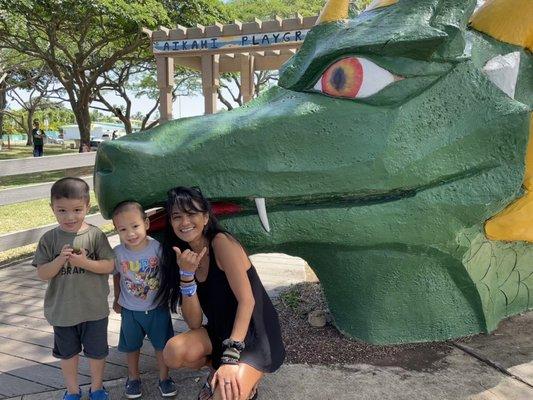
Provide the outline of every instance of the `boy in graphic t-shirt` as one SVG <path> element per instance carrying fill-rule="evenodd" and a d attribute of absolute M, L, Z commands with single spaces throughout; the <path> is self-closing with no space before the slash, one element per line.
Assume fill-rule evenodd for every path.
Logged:
<path fill-rule="evenodd" d="M 108 274 L 113 271 L 114 261 L 113 252 L 104 233 L 98 228 L 85 222 L 85 217 L 89 209 L 89 186 L 83 179 L 68 177 L 56 181 L 51 188 L 51 206 L 59 226 L 45 233 L 40 240 L 32 264 L 36 266 L 39 278 L 48 281 L 44 302 L 44 314 L 54 331 L 54 342 L 53 355 L 61 360 L 61 367 L 67 390 L 63 396 L 63 400 L 80 400 L 82 395 L 78 382 L 78 355 L 82 348 L 89 361 L 91 373 L 91 387 L 89 393 L 89 400 L 107 400 L 109 395 L 103 386 L 103 378 L 105 359 L 108 354 L 107 329 L 109 309 L 107 298 L 109 293 Z"/>
<path fill-rule="evenodd" d="M 163 361 L 162 351 L 166 343 L 174 334 L 169 309 L 165 306 L 159 306 L 156 300 L 156 296 L 160 285 L 159 262 L 161 251 L 161 244 L 147 235 L 149 221 L 141 205 L 135 202 L 123 202 L 116 207 L 113 214 L 113 222 L 121 240 L 121 244 L 115 247 L 114 300 L 113 308 L 117 313 L 121 313 L 121 328 L 118 350 L 127 353 L 128 375 L 125 390 L 125 397 L 132 399 L 142 396 L 139 368 L 139 357 L 144 338 L 147 334 L 155 350 L 159 373 L 159 389 L 163 397 L 170 397 L 176 395 L 177 391 L 175 383 L 169 376 L 169 370 Z"/>

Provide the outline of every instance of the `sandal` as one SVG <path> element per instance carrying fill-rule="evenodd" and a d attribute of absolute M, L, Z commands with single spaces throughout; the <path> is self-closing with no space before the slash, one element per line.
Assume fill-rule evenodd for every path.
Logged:
<path fill-rule="evenodd" d="M 250 400 L 257 400 L 258 398 L 258 390 L 259 389 L 255 388 L 255 392 L 253 396 L 248 399 Z"/>
<path fill-rule="evenodd" d="M 214 393 L 210 384 L 209 381 L 206 381 L 200 390 L 198 394 L 197 400 L 207 400 L 211 399 Z"/>

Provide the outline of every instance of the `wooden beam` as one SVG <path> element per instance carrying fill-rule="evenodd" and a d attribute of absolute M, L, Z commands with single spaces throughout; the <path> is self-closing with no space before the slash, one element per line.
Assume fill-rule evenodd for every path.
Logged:
<path fill-rule="evenodd" d="M 80 153 L 51 156 L 18 159 L 12 160 L 0 160 L 0 177 L 7 176 L 11 176 L 48 171 L 63 170 L 66 168 L 75 168 L 93 166 L 95 162 L 96 152 L 89 152 L 87 153 Z"/>
<path fill-rule="evenodd" d="M 151 40 L 153 32 L 153 31 L 147 28 L 143 27 L 142 30 L 143 33 L 147 35 Z"/>
<path fill-rule="evenodd" d="M 187 38 L 201 38 L 205 37 L 205 26 L 201 25 L 202 24 L 197 24 L 197 27 L 187 28 Z"/>
<path fill-rule="evenodd" d="M 171 29 L 168 36 L 169 41 L 170 40 L 180 40 L 186 38 L 187 28 L 184 27 L 178 24 L 175 29 Z"/>
<path fill-rule="evenodd" d="M 174 83 L 174 59 L 171 57 L 156 57 L 157 73 L 157 81 L 160 94 L 160 118 L 161 122 L 172 120 L 173 117 L 172 112 L 172 91 Z"/>
<path fill-rule="evenodd" d="M 229 35 L 227 36 L 237 35 L 241 34 L 242 30 L 242 22 L 235 20 L 233 24 L 228 24 L 223 26 L 223 34 L 224 36 Z"/>
<path fill-rule="evenodd" d="M 223 27 L 224 25 L 217 22 L 216 21 L 215 25 L 209 26 L 206 27 L 205 32 L 205 37 L 221 36 L 223 31 Z"/>
<path fill-rule="evenodd" d="M 240 57 L 241 70 L 240 73 L 241 87 L 241 91 L 243 98 L 244 103 L 246 103 L 252 99 L 254 94 L 254 64 L 255 56 L 246 54 L 241 54 Z"/>
<path fill-rule="evenodd" d="M 217 100 L 218 96 L 217 91 L 219 87 L 219 55 L 211 55 L 203 56 L 201 60 L 202 64 L 202 83 L 205 105 L 205 114 L 213 114 L 217 112 Z"/>

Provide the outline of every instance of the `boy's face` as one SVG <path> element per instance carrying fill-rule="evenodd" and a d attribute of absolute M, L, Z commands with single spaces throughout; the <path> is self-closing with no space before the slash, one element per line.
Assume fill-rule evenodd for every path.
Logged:
<path fill-rule="evenodd" d="M 118 232 L 121 241 L 128 249 L 136 251 L 142 250 L 148 242 L 147 237 L 147 230 L 149 227 L 149 220 L 143 218 L 139 211 L 135 209 L 128 209 L 121 212 L 112 218 L 115 227 Z"/>
<path fill-rule="evenodd" d="M 57 221 L 61 229 L 67 232 L 78 232 L 84 225 L 84 220 L 89 208 L 89 203 L 83 199 L 76 199 L 60 198 L 58 199 L 53 199 L 51 206 Z"/>

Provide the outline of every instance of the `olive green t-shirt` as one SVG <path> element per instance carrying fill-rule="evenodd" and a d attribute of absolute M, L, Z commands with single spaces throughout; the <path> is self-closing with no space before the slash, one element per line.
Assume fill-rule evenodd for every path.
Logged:
<path fill-rule="evenodd" d="M 109 315 L 108 297 L 109 291 L 108 274 L 97 274 L 79 267 L 72 266 L 67 262 L 60 270 L 57 275 L 50 280 L 45 294 L 44 307 L 44 314 L 48 322 L 53 326 L 73 326 L 82 322 L 99 320 Z M 114 254 L 104 233 L 97 227 L 90 225 L 86 230 L 76 233 L 65 232 L 58 227 L 44 234 L 40 240 L 32 263 L 35 267 L 52 261 L 60 254 L 62 247 L 66 244 L 76 248 L 84 248 L 87 252 L 87 258 L 94 260 L 114 259 Z"/>

